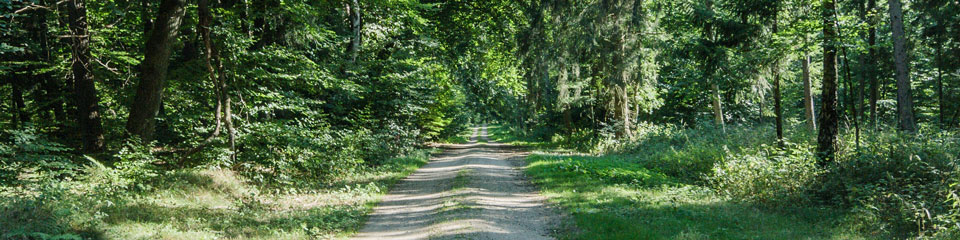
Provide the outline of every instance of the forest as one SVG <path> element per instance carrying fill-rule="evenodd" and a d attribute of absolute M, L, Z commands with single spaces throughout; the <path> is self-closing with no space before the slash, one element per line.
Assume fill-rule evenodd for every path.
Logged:
<path fill-rule="evenodd" d="M 0 239 L 321 239 L 357 237 L 396 184 L 436 159 L 456 153 L 449 145 L 499 150 L 494 141 L 524 150 L 517 169 L 561 216 L 548 238 L 566 239 L 960 239 L 960 0 L 139 0 L 0 0 Z M 470 171 L 454 172 L 452 192 L 469 180 Z"/>

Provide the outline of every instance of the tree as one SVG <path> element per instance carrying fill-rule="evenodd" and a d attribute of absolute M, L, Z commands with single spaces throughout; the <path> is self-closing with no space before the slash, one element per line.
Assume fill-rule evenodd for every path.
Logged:
<path fill-rule="evenodd" d="M 900 0 L 889 0 L 889 10 L 891 22 L 894 50 L 895 69 L 897 82 L 897 105 L 899 120 L 899 126 L 902 131 L 908 132 L 912 132 L 916 130 L 916 123 L 913 112 L 913 104 L 909 72 L 908 68 L 909 62 L 906 50 L 906 40 L 903 23 L 903 17 Z"/>
<path fill-rule="evenodd" d="M 867 0 L 867 7 L 866 7 L 868 22 L 867 20 L 868 28 L 868 40 L 867 44 L 868 51 L 865 64 L 864 64 L 867 69 L 865 76 L 870 86 L 870 94 L 869 99 L 871 123 L 876 125 L 878 120 L 877 115 L 877 104 L 879 97 L 879 81 L 876 72 L 876 60 L 877 56 L 876 43 L 876 37 L 877 33 L 876 26 L 876 0 Z"/>
<path fill-rule="evenodd" d="M 99 108 L 99 99 L 95 85 L 93 74 L 91 70 L 89 40 L 85 0 L 72 0 L 67 3 L 72 57 L 71 67 L 74 86 L 73 102 L 77 112 L 78 126 L 84 152 L 93 153 L 102 151 L 104 147 L 104 139 Z"/>
<path fill-rule="evenodd" d="M 348 15 L 351 31 L 351 35 L 347 51 L 349 58 L 349 63 L 354 64 L 358 57 L 362 41 L 362 25 L 361 8 L 358 0 L 350 0 L 346 5 L 346 11 Z"/>
<path fill-rule="evenodd" d="M 129 133 L 140 137 L 144 143 L 152 142 L 155 131 L 155 118 L 160 108 L 171 50 L 172 45 L 177 35 L 184 12 L 185 0 L 163 0 L 153 25 L 151 34 L 146 43 L 146 49 L 141 68 L 141 79 L 131 108 L 126 127 Z"/>
<path fill-rule="evenodd" d="M 810 78 L 810 58 L 808 55 L 804 54 L 802 61 L 802 71 L 803 93 L 803 103 L 805 115 L 807 120 L 807 124 L 810 129 L 816 131 L 817 127 L 816 121 L 815 106 L 813 99 L 813 95 L 812 86 Z"/>
<path fill-rule="evenodd" d="M 772 69 L 774 77 L 773 95 L 774 99 L 775 116 L 775 120 L 777 139 L 778 143 L 783 143 L 783 116 L 781 102 L 781 84 L 779 64 L 779 56 L 774 56 L 775 60 L 774 60 Z M 775 39 L 778 32 L 778 20 L 777 18 L 779 10 L 778 7 L 775 7 L 773 18 L 772 34 Z M 778 43 L 774 40 L 775 45 Z"/>
<path fill-rule="evenodd" d="M 705 50 L 706 54 L 704 59 L 705 63 L 703 65 L 703 75 L 705 80 L 710 82 L 712 89 L 711 96 L 715 123 L 725 129 L 723 114 L 722 99 L 719 85 L 719 79 L 714 76 L 716 68 L 716 57 L 714 54 L 712 49 Z M 714 36 L 712 21 L 707 20 L 703 29 L 704 40 L 710 47 L 714 47 L 716 40 Z M 713 11 L 713 0 L 706 0 L 705 5 L 706 11 L 711 12 Z"/>
<path fill-rule="evenodd" d="M 820 126 L 818 134 L 818 164 L 823 167 L 834 161 L 836 152 L 838 151 L 837 142 L 838 129 L 839 127 L 837 105 L 837 80 L 838 76 L 837 67 L 837 37 L 835 8 L 835 4 L 834 0 L 822 0 L 822 4 L 821 15 L 823 22 L 822 26 L 823 30 L 823 72 L 822 103 L 820 116 L 819 120 Z"/>

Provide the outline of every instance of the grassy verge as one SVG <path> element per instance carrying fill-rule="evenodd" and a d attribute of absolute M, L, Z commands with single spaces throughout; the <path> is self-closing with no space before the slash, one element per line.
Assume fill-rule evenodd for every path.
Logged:
<path fill-rule="evenodd" d="M 409 174 L 427 162 L 429 155 L 425 150 L 408 156 L 394 159 L 387 165 L 345 177 L 334 184 L 304 189 L 288 189 L 283 193 L 266 193 L 257 191 L 226 170 L 212 170 L 190 171 L 172 175 L 170 181 L 174 185 L 104 212 L 110 212 L 104 220 L 107 236 L 122 239 L 156 238 L 203 239 L 207 238 L 298 239 L 329 238 L 345 237 L 361 228 L 367 215 L 375 204 L 393 183 Z"/>
<path fill-rule="evenodd" d="M 540 151 L 527 157 L 527 174 L 543 194 L 569 214 L 576 224 L 566 230 L 562 237 L 572 239 L 866 239 L 848 223 L 849 219 L 845 211 L 825 207 L 797 206 L 773 208 L 742 202 L 721 194 L 707 182 L 682 174 L 689 165 L 699 162 L 691 160 L 696 157 L 664 156 L 671 159 L 653 161 L 641 155 L 619 154 L 590 155 L 559 149 L 561 145 L 556 143 L 529 141 L 514 136 L 507 128 L 491 127 L 492 140 L 526 146 Z"/>
<path fill-rule="evenodd" d="M 427 162 L 430 152 L 425 149 L 406 156 L 392 159 L 382 166 L 369 168 L 340 178 L 330 182 L 285 189 L 256 187 L 231 170 L 210 168 L 200 169 L 186 169 L 164 174 L 154 183 L 151 190 L 96 203 L 88 203 L 83 199 L 53 199 L 43 205 L 48 213 L 31 210 L 34 219 L 50 219 L 50 222 L 36 222 L 19 230 L 6 227 L 23 221 L 15 219 L 0 219 L 1 237 L 6 238 L 33 237 L 39 239 L 44 237 L 36 233 L 44 225 L 82 230 L 82 237 L 97 239 L 318 239 L 343 238 L 357 231 L 364 224 L 367 214 L 393 183 L 409 174 Z M 44 218 L 45 214 L 64 215 L 60 217 Z M 4 204 L 5 208 L 16 209 L 16 205 Z"/>
<path fill-rule="evenodd" d="M 576 223 L 577 229 L 570 232 L 569 239 L 862 239 L 837 224 L 842 221 L 841 213 L 832 209 L 812 208 L 770 209 L 734 202 L 718 195 L 712 190 L 705 187 L 680 183 L 656 171 L 643 168 L 639 165 L 625 162 L 616 157 L 570 156 L 547 154 L 533 154 L 527 158 L 528 166 L 527 173 L 544 194 L 570 214 Z"/>

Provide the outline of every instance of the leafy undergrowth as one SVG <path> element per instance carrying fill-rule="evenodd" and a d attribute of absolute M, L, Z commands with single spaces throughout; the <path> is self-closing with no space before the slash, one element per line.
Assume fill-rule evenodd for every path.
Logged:
<path fill-rule="evenodd" d="M 537 139 L 530 137 L 521 137 L 520 134 L 515 134 L 513 129 L 505 125 L 488 125 L 488 139 L 493 142 L 503 143 L 535 149 L 552 149 L 557 150 L 562 146 L 550 141 L 538 141 Z"/>
<path fill-rule="evenodd" d="M 578 228 L 568 233 L 570 239 L 862 239 L 858 235 L 847 230 L 840 224 L 844 216 L 838 211 L 826 208 L 809 208 L 797 207 L 773 209 L 735 202 L 719 195 L 709 188 L 682 183 L 678 180 L 615 156 L 588 156 L 560 155 L 540 153 L 529 156 L 527 173 L 540 188 L 543 194 L 572 214 Z"/>
<path fill-rule="evenodd" d="M 528 172 L 544 193 L 573 214 L 580 229 L 572 232 L 572 238 L 583 239 L 629 237 L 661 239 L 860 239 L 955 239 L 960 229 L 960 155 L 960 139 L 956 133 L 932 130 L 927 125 L 916 135 L 869 131 L 864 132 L 858 150 L 853 133 L 847 132 L 841 135 L 837 160 L 826 166 L 819 166 L 814 155 L 816 142 L 812 132 L 803 128 L 789 129 L 782 145 L 768 144 L 774 137 L 769 126 L 734 126 L 723 130 L 708 125 L 686 128 L 669 125 L 638 124 L 631 138 L 616 138 L 602 132 L 522 138 L 510 136 L 518 132 L 511 128 L 496 132 L 500 139 L 543 151 L 528 157 Z M 538 136 L 537 129 L 527 135 Z M 537 142 L 523 139 L 542 139 Z M 583 136 L 596 136 L 592 140 Z"/>
<path fill-rule="evenodd" d="M 112 198 L 107 197 L 91 200 L 67 194 L 43 199 L 44 203 L 15 201 L 9 195 L 2 203 L 3 215 L 25 214 L 32 222 L 27 224 L 14 218 L 0 219 L 1 233 L 4 238 L 80 237 L 98 239 L 307 239 L 344 237 L 359 229 L 374 205 L 393 183 L 426 163 L 429 156 L 428 150 L 419 150 L 405 157 L 391 159 L 381 166 L 362 170 L 329 182 L 282 189 L 255 187 L 232 170 L 211 168 L 177 170 L 158 177 L 149 191 Z M 70 234 L 54 235 L 44 233 L 66 232 Z"/>
<path fill-rule="evenodd" d="M 469 142 L 469 138 L 471 137 L 473 131 L 472 128 L 464 128 L 456 134 L 450 136 L 440 141 L 441 143 L 458 144 L 464 144 L 468 142 Z"/>

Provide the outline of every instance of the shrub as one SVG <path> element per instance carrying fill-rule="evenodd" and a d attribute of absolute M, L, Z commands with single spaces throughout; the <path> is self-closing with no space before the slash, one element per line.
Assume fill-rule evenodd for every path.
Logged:
<path fill-rule="evenodd" d="M 48 140 L 31 127 L 7 130 L 0 137 L 0 185 L 16 185 L 50 179 L 71 177 L 79 166 L 70 161 L 73 156 L 69 153 L 70 149 L 60 144 Z"/>
<path fill-rule="evenodd" d="M 838 197 L 833 200 L 851 206 L 864 223 L 884 233 L 900 237 L 937 232 L 956 226 L 956 218 L 950 216 L 956 213 L 959 206 L 951 203 L 951 197 L 956 193 L 956 177 L 960 152 L 960 145 L 955 138 L 946 138 L 918 135 L 881 134 L 866 141 L 860 153 L 850 153 L 832 168 L 822 189 L 817 190 Z"/>
<path fill-rule="evenodd" d="M 711 179 L 716 190 L 726 195 L 742 201 L 756 202 L 775 205 L 786 204 L 800 204 L 809 203 L 810 197 L 807 190 L 820 172 L 815 163 L 814 157 L 809 148 L 794 144 L 788 144 L 782 149 L 771 146 L 761 146 L 754 152 L 735 154 L 728 151 L 726 160 L 715 165 Z"/>
<path fill-rule="evenodd" d="M 238 154 L 239 166 L 251 179 L 267 184 L 290 185 L 296 183 L 296 179 L 317 179 L 321 180 L 326 176 L 349 171 L 358 167 L 363 160 L 360 154 L 362 150 L 357 143 L 363 141 L 363 135 L 344 134 L 322 129 L 318 130 L 292 125 L 273 123 L 259 123 L 248 126 L 250 132 L 239 139 L 240 144 L 245 149 Z"/>
<path fill-rule="evenodd" d="M 383 164 L 385 160 L 411 151 L 421 139 L 418 130 L 389 123 L 373 131 L 362 128 L 354 130 L 344 129 L 335 130 L 324 127 L 305 127 L 297 125 L 276 123 L 256 123 L 249 126 L 249 133 L 242 135 L 238 142 L 242 149 L 238 156 L 238 167 L 247 170 L 243 172 L 252 179 L 266 184 L 281 185 L 293 185 L 302 182 L 320 182 L 331 180 L 333 176 L 344 176 L 359 169 Z"/>
<path fill-rule="evenodd" d="M 594 178 L 612 184 L 629 184 L 641 186 L 658 186 L 662 184 L 669 184 L 675 181 L 664 174 L 647 169 L 635 164 L 608 158 L 572 157 L 564 157 L 557 163 L 557 170 L 575 173 L 583 177 Z"/>

